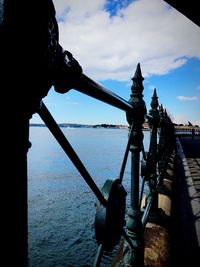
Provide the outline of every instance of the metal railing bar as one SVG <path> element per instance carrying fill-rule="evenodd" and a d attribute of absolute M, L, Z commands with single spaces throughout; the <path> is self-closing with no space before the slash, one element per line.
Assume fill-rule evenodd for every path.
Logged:
<path fill-rule="evenodd" d="M 104 245 L 100 244 L 97 251 L 97 254 L 96 254 L 94 262 L 93 267 L 100 267 L 101 259 L 101 258 L 103 255 L 103 246 Z"/>
<path fill-rule="evenodd" d="M 144 232 L 144 230 L 149 216 L 150 211 L 153 201 L 153 196 L 151 196 L 148 200 L 146 207 L 143 214 L 142 218 L 141 222 L 142 220 L 142 228 Z"/>
<path fill-rule="evenodd" d="M 144 191 L 145 177 L 142 177 L 142 182 L 140 194 L 139 206 L 141 209 L 142 200 Z"/>
<path fill-rule="evenodd" d="M 99 100 L 106 103 L 123 110 L 127 112 L 132 112 L 133 110 L 133 108 L 131 104 L 130 103 L 111 91 L 94 81 L 85 75 L 83 73 L 80 79 L 81 80 L 76 81 L 76 86 L 75 84 L 74 89 L 83 93 Z"/>
<path fill-rule="evenodd" d="M 129 133 L 129 137 L 125 152 L 121 168 L 119 178 L 120 183 L 122 183 L 122 181 L 124 174 L 125 169 L 128 157 L 130 147 L 131 143 L 131 140 L 134 129 L 133 125 L 132 123 L 131 128 Z"/>
<path fill-rule="evenodd" d="M 43 101 L 41 107 L 38 111 L 38 113 L 57 141 L 63 149 L 64 151 L 70 159 L 81 175 L 94 193 L 97 198 L 103 206 L 107 206 L 107 200 L 106 200 L 101 192 L 88 172 L 76 153 L 59 127 L 49 111 L 48 110 Z"/>
<path fill-rule="evenodd" d="M 136 251 L 136 248 L 135 248 L 133 243 L 129 236 L 127 234 L 125 230 L 123 228 L 122 233 L 122 234 L 124 238 L 127 242 L 132 251 Z"/>

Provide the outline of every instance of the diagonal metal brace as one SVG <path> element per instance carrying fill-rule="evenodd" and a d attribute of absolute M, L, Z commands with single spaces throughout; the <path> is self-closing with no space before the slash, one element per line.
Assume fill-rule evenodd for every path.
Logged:
<path fill-rule="evenodd" d="M 93 179 L 90 175 L 78 156 L 74 150 L 61 130 L 54 119 L 49 111 L 43 102 L 42 101 L 41 108 L 37 111 L 41 118 L 49 129 L 57 141 L 63 149 L 64 151 L 70 159 L 81 175 L 86 182 L 89 186 L 99 201 L 104 207 L 107 205 L 107 201 L 104 197 L 100 190 L 95 183 Z"/>

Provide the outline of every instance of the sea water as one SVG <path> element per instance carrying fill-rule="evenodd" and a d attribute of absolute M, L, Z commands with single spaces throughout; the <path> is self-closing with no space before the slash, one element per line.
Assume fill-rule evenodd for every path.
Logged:
<path fill-rule="evenodd" d="M 30 139 L 32 146 L 28 153 L 28 242 L 29 246 L 28 253 L 30 267 L 89 267 L 93 265 L 98 246 L 95 238 L 94 227 L 95 209 L 96 197 L 89 187 L 55 139 L 46 127 L 30 127 Z M 101 189 L 107 179 L 115 180 L 119 175 L 124 154 L 128 139 L 128 129 L 83 128 L 61 128 L 63 132 L 83 163 L 97 185 Z M 127 199 L 127 206 L 129 201 L 130 191 L 130 157 L 129 155 L 123 179 L 123 184 L 128 194 Z M 101 266 L 108 266 L 115 251 L 111 253 L 104 253 Z M 148 150 L 149 136 L 149 132 L 144 132 L 144 144 L 145 150 Z"/>

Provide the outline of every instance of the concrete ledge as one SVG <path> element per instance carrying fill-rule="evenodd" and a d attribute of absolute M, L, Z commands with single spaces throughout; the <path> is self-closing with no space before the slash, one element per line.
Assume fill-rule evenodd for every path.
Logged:
<path fill-rule="evenodd" d="M 172 267 L 176 267 L 180 265 L 180 260 L 183 262 L 182 267 L 191 266 L 191 264 L 195 262 L 195 266 L 200 266 L 200 252 L 199 239 L 200 235 L 199 231 L 200 227 L 200 207 L 199 200 L 196 196 L 197 193 L 194 184 L 190 170 L 188 164 L 186 157 L 179 139 L 177 137 L 176 141 L 177 153 L 176 173 L 175 185 L 172 203 L 173 203 L 172 212 L 173 216 L 172 235 L 172 250 L 173 258 Z"/>
<path fill-rule="evenodd" d="M 194 223 L 195 223 L 195 227 L 197 236 L 198 246 L 200 246 L 200 204 L 198 196 L 198 193 L 194 184 L 192 176 L 184 152 L 180 142 L 178 138 L 177 139 L 177 154 L 179 157 L 182 163 L 185 175 L 184 176 L 188 192 L 190 204 L 191 204 L 192 212 L 195 219 L 195 217 L 197 218 Z"/>

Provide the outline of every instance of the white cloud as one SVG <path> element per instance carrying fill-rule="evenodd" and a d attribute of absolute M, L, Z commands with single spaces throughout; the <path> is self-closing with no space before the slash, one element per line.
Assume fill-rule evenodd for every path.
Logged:
<path fill-rule="evenodd" d="M 53 0 L 56 10 L 56 15 L 61 17 L 68 22 L 74 22 L 75 24 L 85 20 L 86 17 L 93 16 L 97 11 L 102 10 L 105 3 L 105 0 L 97 0 L 93 1 L 89 0 L 79 0 Z"/>
<path fill-rule="evenodd" d="M 93 1 L 89 0 L 54 0 L 57 16 L 61 16 L 63 20 L 59 20 L 60 43 L 64 49 L 71 51 L 74 56 L 82 66 L 85 74 L 90 76 L 96 80 L 103 80 L 107 79 L 124 80 L 130 79 L 134 73 L 136 64 L 141 63 L 142 72 L 144 77 L 154 74 L 164 74 L 185 64 L 188 58 L 196 57 L 200 59 L 200 28 L 180 13 L 161 0 L 141 0 L 135 1 L 125 8 L 118 11 L 117 16 L 110 17 L 110 14 L 104 10 L 105 0 L 97 0 Z"/>
<path fill-rule="evenodd" d="M 196 96 L 177 96 L 176 98 L 180 101 L 194 101 L 198 100 L 198 97 Z"/>

